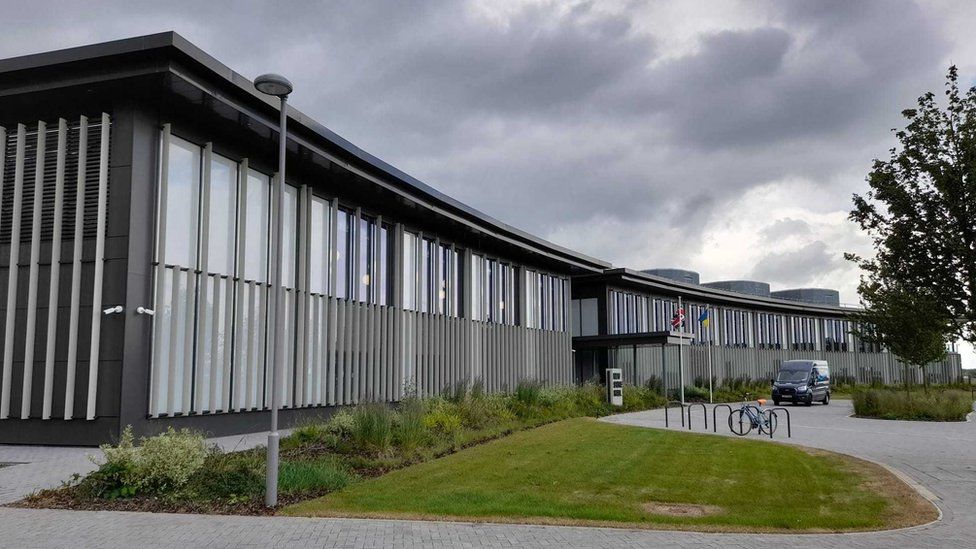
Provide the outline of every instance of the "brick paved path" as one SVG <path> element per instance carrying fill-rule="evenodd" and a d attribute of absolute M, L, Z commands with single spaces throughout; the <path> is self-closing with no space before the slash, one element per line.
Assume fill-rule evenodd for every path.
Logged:
<path fill-rule="evenodd" d="M 760 547 L 926 547 L 976 548 L 976 423 L 930 424 L 860 420 L 846 417 L 850 412 L 849 402 L 836 401 L 828 407 L 795 408 L 792 442 L 839 451 L 885 463 L 903 472 L 932 492 L 945 515 L 942 521 L 927 526 L 894 532 L 835 535 L 757 535 L 643 531 L 614 529 L 373 520 L 266 517 L 226 517 L 162 514 L 0 509 L 0 547 L 347 547 L 352 548 L 517 547 L 600 548 L 623 547 L 739 547 L 753 549 Z M 614 416 L 606 421 L 663 428 L 663 412 L 656 411 Z M 13 460 L 17 447 L 0 447 L 0 462 Z M 0 468 L 0 486 L 16 470 L 27 466 Z M 67 471 L 79 456 L 64 460 Z M 54 460 L 43 477 L 53 476 Z M 33 449 L 37 456 L 49 449 Z"/>

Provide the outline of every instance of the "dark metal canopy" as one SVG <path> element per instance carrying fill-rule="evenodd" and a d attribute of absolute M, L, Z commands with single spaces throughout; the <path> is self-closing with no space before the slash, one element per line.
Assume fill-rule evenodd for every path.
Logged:
<path fill-rule="evenodd" d="M 653 332 L 634 333 L 613 335 L 578 336 L 572 339 L 573 349 L 602 349 L 620 347 L 628 347 L 646 345 L 687 345 L 694 341 L 694 335 L 690 333 L 684 333 L 669 331 L 657 331 Z"/>

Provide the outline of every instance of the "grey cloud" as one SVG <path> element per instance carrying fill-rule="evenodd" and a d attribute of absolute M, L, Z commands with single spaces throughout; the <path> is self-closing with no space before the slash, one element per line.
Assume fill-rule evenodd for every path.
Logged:
<path fill-rule="evenodd" d="M 813 234 L 813 230 L 809 223 L 803 220 L 790 218 L 780 218 L 762 229 L 760 235 L 764 240 L 773 241 L 792 236 L 805 236 Z"/>
<path fill-rule="evenodd" d="M 828 250 L 826 243 L 818 240 L 797 249 L 783 252 L 776 252 L 767 254 L 759 260 L 753 269 L 750 276 L 755 279 L 767 281 L 779 285 L 787 286 L 812 284 L 832 271 L 847 266 L 841 253 Z"/>
<path fill-rule="evenodd" d="M 638 17 L 654 18 L 653 6 L 626 3 L 612 10 L 605 4 L 543 2 L 510 9 L 501 22 L 486 20 L 464 2 L 435 0 L 419 2 L 289 2 L 287 10 L 270 3 L 190 2 L 130 2 L 104 5 L 96 12 L 84 3 L 62 2 L 44 10 L 10 7 L 0 25 L 0 55 L 6 56 L 173 28 L 248 77 L 271 69 L 289 75 L 297 86 L 291 102 L 358 145 L 427 182 L 503 220 L 543 235 L 577 234 L 597 221 L 585 243 L 561 243 L 618 262 L 629 244 L 662 254 L 651 263 L 681 263 L 672 253 L 691 253 L 700 248 L 705 227 L 739 222 L 725 217 L 725 206 L 759 185 L 790 178 L 813 180 L 824 188 L 822 203 L 796 205 L 813 209 L 844 209 L 861 176 L 850 179 L 839 174 L 866 173 L 871 156 L 884 154 L 897 113 L 923 91 L 939 87 L 947 48 L 939 28 L 913 2 L 755 3 L 739 8 L 753 12 L 754 26 L 700 33 L 695 51 L 666 61 L 659 60 L 659 44 L 668 37 L 650 35 Z"/>

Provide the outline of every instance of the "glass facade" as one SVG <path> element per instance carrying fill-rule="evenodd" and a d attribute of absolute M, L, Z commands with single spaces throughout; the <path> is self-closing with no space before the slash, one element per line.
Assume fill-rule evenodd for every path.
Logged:
<path fill-rule="evenodd" d="M 597 298 L 585 298 L 571 300 L 571 322 L 572 336 L 591 336 L 599 334 L 599 311 Z"/>
<path fill-rule="evenodd" d="M 449 244 L 442 243 L 430 238 L 423 238 L 411 232 L 404 232 L 403 241 L 403 297 L 405 309 L 428 313 L 441 314 L 454 317 L 460 317 L 463 310 L 463 278 L 464 274 L 463 251 Z"/>
<path fill-rule="evenodd" d="M 647 296 L 614 290 L 609 292 L 609 317 L 608 329 L 610 334 L 618 334 L 637 333 L 651 331 L 651 320 L 650 311 L 651 299 Z"/>
<path fill-rule="evenodd" d="M 516 294 L 516 267 L 498 260 L 485 257 L 474 253 L 472 259 L 471 285 L 472 289 L 472 319 L 492 323 L 512 325 L 516 325 L 518 320 Z"/>
<path fill-rule="evenodd" d="M 756 338 L 758 346 L 762 348 L 780 349 L 784 347 L 783 343 L 783 315 L 770 313 L 761 313 L 756 313 Z"/>
<path fill-rule="evenodd" d="M 541 329 L 559 331 L 565 331 L 566 314 L 565 305 L 567 298 L 567 281 L 563 278 L 530 270 L 525 270 L 525 307 L 527 327 Z"/>

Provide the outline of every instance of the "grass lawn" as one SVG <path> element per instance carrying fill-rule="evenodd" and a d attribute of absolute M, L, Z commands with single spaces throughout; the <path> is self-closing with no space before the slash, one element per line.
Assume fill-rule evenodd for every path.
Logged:
<path fill-rule="evenodd" d="M 926 522 L 937 517 L 933 506 L 883 468 L 849 457 L 772 443 L 605 424 L 587 417 L 554 423 L 354 484 L 337 492 L 285 508 L 283 514 L 321 516 L 368 516 L 480 520 L 516 522 L 683 528 L 730 531 L 860 530 L 897 527 Z"/>

